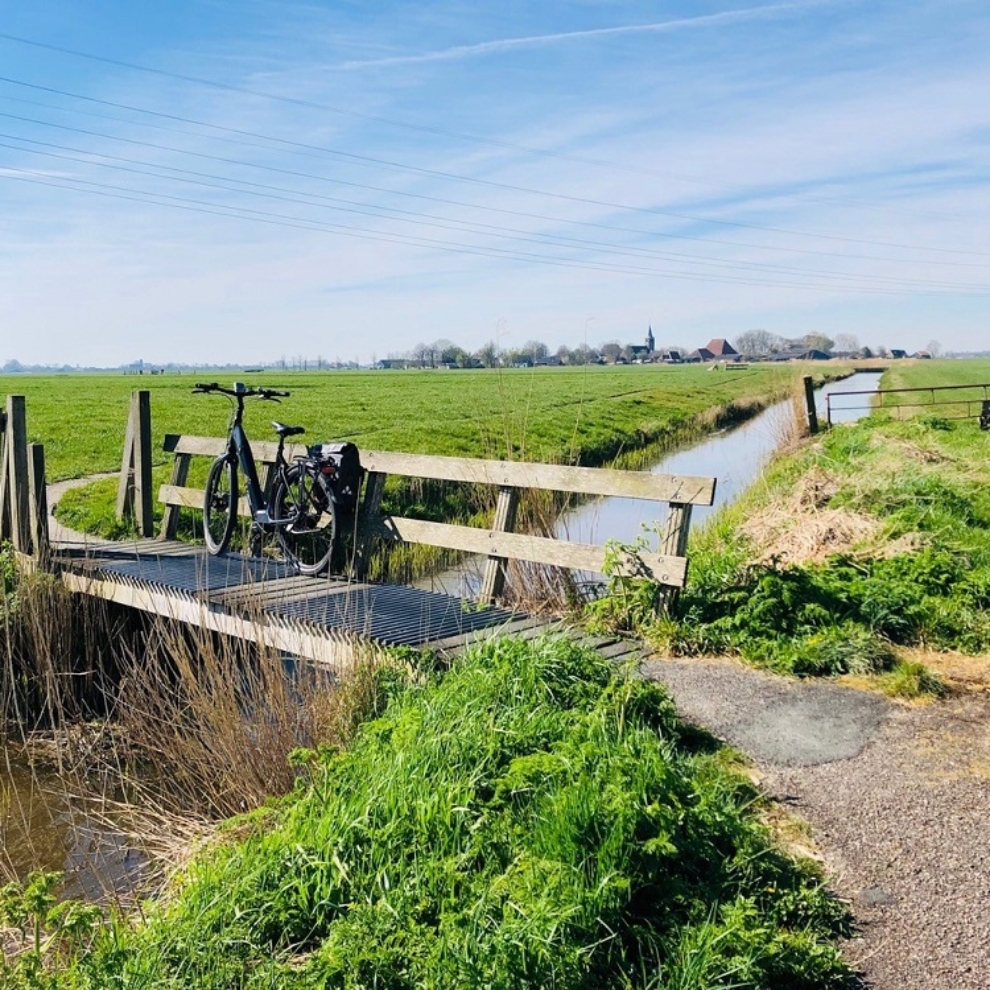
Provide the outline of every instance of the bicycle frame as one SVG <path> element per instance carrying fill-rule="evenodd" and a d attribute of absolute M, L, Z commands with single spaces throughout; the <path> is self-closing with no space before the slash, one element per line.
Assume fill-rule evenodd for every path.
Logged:
<path fill-rule="evenodd" d="M 279 520 L 268 517 L 268 502 L 266 488 L 261 485 L 254 456 L 243 424 L 244 400 L 250 393 L 234 393 L 223 391 L 236 402 L 228 430 L 228 443 L 226 456 L 230 461 L 238 464 L 246 484 L 246 495 L 253 522 L 264 527 L 290 524 L 290 519 Z M 285 437 L 279 436 L 277 454 L 267 486 L 269 492 L 277 477 L 284 476 L 288 466 L 284 454 Z"/>

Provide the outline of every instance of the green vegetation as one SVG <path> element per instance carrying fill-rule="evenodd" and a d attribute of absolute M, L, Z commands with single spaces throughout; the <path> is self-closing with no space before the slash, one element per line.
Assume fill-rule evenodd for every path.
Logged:
<path fill-rule="evenodd" d="M 97 934 L 81 923 L 80 952 L 53 957 L 46 976 L 7 959 L 5 986 L 80 988 L 210 988 L 521 987 L 787 988 L 793 990 L 854 985 L 831 940 L 849 931 L 846 911 L 826 894 L 814 867 L 781 854 L 758 821 L 752 787 L 720 752 L 680 723 L 661 687 L 618 672 L 610 663 L 564 639 L 525 643 L 504 640 L 478 647 L 441 678 L 400 691 L 380 719 L 366 724 L 349 749 L 300 753 L 306 773 L 292 797 L 235 823 L 226 841 L 199 855 L 168 901 L 147 909 L 143 921 L 110 923 Z M 39 947 L 59 921 L 22 903 L 23 929 L 39 918 Z"/>
<path fill-rule="evenodd" d="M 288 388 L 293 394 L 282 406 L 252 404 L 247 417 L 248 434 L 257 440 L 272 438 L 268 422 L 273 417 L 304 425 L 311 440 L 351 439 L 361 447 L 424 453 L 602 465 L 622 454 L 678 441 L 696 432 L 750 413 L 789 393 L 795 378 L 794 368 L 767 365 L 740 371 L 710 372 L 705 368 L 649 366 L 516 369 L 495 371 L 267 373 L 263 382 Z M 119 470 L 130 391 L 143 387 L 151 391 L 155 488 L 169 479 L 171 461 L 160 449 L 165 432 L 222 436 L 227 424 L 228 404 L 215 397 L 192 396 L 191 385 L 212 373 L 181 376 L 0 376 L 0 389 L 26 395 L 30 439 L 45 442 L 49 481 Z M 484 492 L 472 497 L 462 486 L 392 482 L 386 497 L 386 508 L 429 518 L 466 519 L 489 510 Z M 57 516 L 71 528 L 113 538 L 126 535 L 127 527 L 114 519 L 116 482 L 112 479 L 64 494 L 59 503 Z M 191 485 L 205 481 L 206 462 L 195 464 Z"/>
<path fill-rule="evenodd" d="M 621 366 L 617 367 L 546 368 L 481 371 L 267 373 L 242 377 L 252 383 L 288 388 L 293 395 L 280 406 L 253 404 L 247 418 L 248 434 L 257 439 L 273 439 L 267 422 L 274 417 L 305 426 L 312 441 L 349 438 L 362 447 L 426 453 L 601 464 L 625 450 L 663 439 L 705 410 L 737 400 L 768 400 L 788 394 L 796 375 L 792 367 L 756 366 L 746 371 L 711 373 L 701 367 Z M 226 403 L 216 398 L 191 395 L 192 383 L 217 377 L 216 371 L 189 375 L 161 376 L 106 375 L 0 376 L 0 393 L 25 394 L 30 440 L 45 442 L 49 481 L 119 470 L 130 391 L 140 388 L 150 390 L 156 464 L 167 462 L 160 445 L 165 432 L 223 436 L 229 411 Z"/>
<path fill-rule="evenodd" d="M 980 406 L 970 397 L 969 418 L 962 419 L 966 406 L 942 405 L 900 410 L 894 417 L 883 411 L 856 424 L 838 426 L 805 447 L 778 460 L 761 483 L 692 543 L 690 580 L 680 598 L 676 621 L 659 618 L 646 607 L 650 589 L 614 578 L 612 596 L 592 609 L 599 624 L 615 626 L 630 622 L 667 647 L 682 654 L 736 653 L 756 664 L 796 675 L 878 674 L 879 685 L 895 695 L 938 694 L 943 689 L 934 676 L 898 661 L 896 647 L 909 644 L 981 654 L 990 650 L 990 479 L 986 454 L 990 439 L 974 422 Z M 990 363 L 934 362 L 897 367 L 898 388 L 990 381 Z M 957 401 L 959 392 L 935 396 Z"/>

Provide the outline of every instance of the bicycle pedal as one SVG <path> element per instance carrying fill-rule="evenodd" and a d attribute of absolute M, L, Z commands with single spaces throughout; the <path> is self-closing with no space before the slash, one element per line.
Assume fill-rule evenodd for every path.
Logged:
<path fill-rule="evenodd" d="M 254 522 L 260 525 L 269 525 L 271 521 L 270 515 L 267 509 L 256 510 L 254 517 Z"/>

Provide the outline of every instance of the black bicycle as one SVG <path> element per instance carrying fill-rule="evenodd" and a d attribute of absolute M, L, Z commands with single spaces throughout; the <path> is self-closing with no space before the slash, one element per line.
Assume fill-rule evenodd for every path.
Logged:
<path fill-rule="evenodd" d="M 325 475 L 335 473 L 335 466 L 317 457 L 298 456 L 291 465 L 285 460 L 284 449 L 286 439 L 305 433 L 304 428 L 272 421 L 278 440 L 278 447 L 270 478 L 268 498 L 259 480 L 255 460 L 242 423 L 245 399 L 252 397 L 276 402 L 290 393 L 235 383 L 232 390 L 215 383 L 194 386 L 193 393 L 220 393 L 231 400 L 233 408 L 229 426 L 227 451 L 211 465 L 206 485 L 203 510 L 204 536 L 208 551 L 215 556 L 224 553 L 230 544 L 239 512 L 238 465 L 245 479 L 246 495 L 252 526 L 252 545 L 273 530 L 284 557 L 303 575 L 317 575 L 329 566 L 337 534 L 337 515 L 334 495 Z"/>

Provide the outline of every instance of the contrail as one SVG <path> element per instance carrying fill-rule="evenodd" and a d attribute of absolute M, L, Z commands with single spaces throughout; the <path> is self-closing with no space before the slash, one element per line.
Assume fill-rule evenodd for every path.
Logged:
<path fill-rule="evenodd" d="M 827 3 L 831 0 L 810 0 L 810 2 L 787 2 L 651 23 L 599 28 L 513 38 L 500 39 L 468 45 L 462 45 L 427 53 L 346 62 L 329 68 L 339 71 L 455 60 L 518 49 L 545 46 L 577 39 L 584 39 L 641 33 L 662 33 L 691 28 L 697 28 L 762 18 L 792 11 L 802 11 Z"/>

